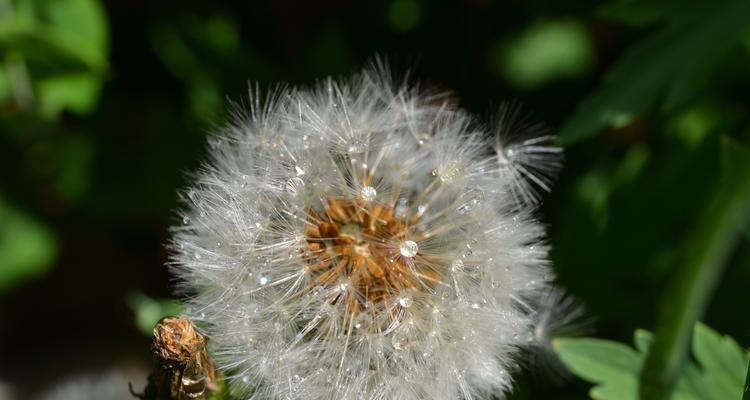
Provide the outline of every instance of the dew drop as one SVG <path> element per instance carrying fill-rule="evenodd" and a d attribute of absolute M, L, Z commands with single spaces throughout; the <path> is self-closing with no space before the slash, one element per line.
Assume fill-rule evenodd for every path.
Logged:
<path fill-rule="evenodd" d="M 405 295 L 400 297 L 398 301 L 400 306 L 404 308 L 406 308 L 410 307 L 413 303 L 413 299 L 411 296 Z"/>
<path fill-rule="evenodd" d="M 286 191 L 291 195 L 295 195 L 304 187 L 305 183 L 303 179 L 299 177 L 293 177 L 288 179 L 285 186 Z"/>
<path fill-rule="evenodd" d="M 480 206 L 484 199 L 484 193 L 477 189 L 471 189 L 463 194 L 459 201 L 461 202 L 456 208 L 456 212 L 461 215 L 466 214 L 476 209 Z"/>
<path fill-rule="evenodd" d="M 448 183 L 453 182 L 463 177 L 465 173 L 463 165 L 459 163 L 453 162 L 445 165 L 438 167 L 436 171 L 439 178 L 442 182 Z"/>
<path fill-rule="evenodd" d="M 415 256 L 418 252 L 418 244 L 413 241 L 409 240 L 402 242 L 399 248 L 401 255 L 405 257 L 409 257 L 410 258 Z"/>
<path fill-rule="evenodd" d="M 266 273 L 261 273 L 258 279 L 259 282 L 261 286 L 263 286 L 267 285 L 270 281 L 270 276 Z"/>
<path fill-rule="evenodd" d="M 364 139 L 359 137 L 355 137 L 350 140 L 348 144 L 347 151 L 350 153 L 361 153 L 365 151 L 367 147 L 367 143 Z"/>
<path fill-rule="evenodd" d="M 407 199 L 403 198 L 400 198 L 397 202 L 395 209 L 394 207 L 394 212 L 395 216 L 399 217 L 399 218 L 404 216 L 405 215 L 408 208 L 408 203 Z"/>
<path fill-rule="evenodd" d="M 201 258 L 201 255 L 197 250 L 194 254 L 194 258 L 197 260 Z"/>
<path fill-rule="evenodd" d="M 354 320 L 353 322 L 355 330 L 356 329 L 361 330 L 365 330 L 370 326 L 372 322 L 372 318 L 369 314 L 362 312 L 360 312 Z"/>
<path fill-rule="evenodd" d="M 370 186 L 366 186 L 361 189 L 361 196 L 363 200 L 368 202 L 372 201 L 376 197 L 377 193 L 376 189 L 374 187 Z"/>
<path fill-rule="evenodd" d="M 183 225 L 189 225 L 191 221 L 190 221 L 189 217 L 183 217 L 182 221 Z"/>
<path fill-rule="evenodd" d="M 406 349 L 408 342 L 408 337 L 407 333 L 402 329 L 394 332 L 391 338 L 391 344 L 395 350 L 402 350 Z"/>

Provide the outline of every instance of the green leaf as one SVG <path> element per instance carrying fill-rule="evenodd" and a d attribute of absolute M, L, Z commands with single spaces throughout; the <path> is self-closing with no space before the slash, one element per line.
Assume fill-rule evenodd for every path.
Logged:
<path fill-rule="evenodd" d="M 630 48 L 607 74 L 597 90 L 581 103 L 576 113 L 561 128 L 560 139 L 563 144 L 569 144 L 594 135 L 605 128 L 625 124 L 633 118 L 655 110 L 670 112 L 683 105 L 704 87 L 707 78 L 725 54 L 739 43 L 746 34 L 750 12 L 750 2 L 743 0 L 725 0 L 712 2 L 707 1 L 683 3 L 672 11 L 660 30 Z"/>
<path fill-rule="evenodd" d="M 570 370 L 578 376 L 586 380 L 597 383 L 606 383 L 613 386 L 621 387 L 631 381 L 635 382 L 641 367 L 642 357 L 628 346 L 615 342 L 605 340 L 586 338 L 564 338 L 553 341 L 554 348 L 561 359 Z"/>
<path fill-rule="evenodd" d="M 736 398 L 745 376 L 746 361 L 742 350 L 732 338 L 721 335 L 699 322 L 695 327 L 692 348 L 695 356 L 703 371 L 703 387 L 711 387 L 717 398 L 723 399 Z"/>
<path fill-rule="evenodd" d="M 58 251 L 58 244 L 54 233 L 47 227 L 4 201 L 0 197 L 0 295 L 6 293 L 24 281 L 43 276 L 50 271 L 57 257 Z"/>
<path fill-rule="evenodd" d="M 592 399 L 603 400 L 637 400 L 637 377 L 635 376 L 627 375 L 616 381 L 610 382 L 605 382 L 591 389 L 589 393 Z"/>
<path fill-rule="evenodd" d="M 605 400 L 638 400 L 638 380 L 644 360 L 653 341 L 653 334 L 644 330 L 636 330 L 634 340 L 637 351 L 617 342 L 590 338 L 570 339 L 558 339 L 553 342 L 555 350 L 562 361 L 574 374 L 583 379 L 596 384 L 590 391 L 591 398 Z M 680 369 L 681 373 L 671 400 L 717 400 L 737 398 L 741 391 L 745 372 L 745 356 L 742 350 L 732 338 L 720 335 L 703 324 L 695 324 L 693 345 L 696 362 L 689 362 Z"/>

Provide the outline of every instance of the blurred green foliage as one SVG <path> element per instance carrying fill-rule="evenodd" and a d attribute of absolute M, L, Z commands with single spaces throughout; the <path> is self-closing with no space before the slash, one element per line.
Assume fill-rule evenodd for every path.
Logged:
<path fill-rule="evenodd" d="M 50 269 L 57 256 L 58 250 L 58 241 L 52 232 L 39 222 L 7 203 L 4 199 L 0 197 L 0 239 L 0 296 L 24 281 L 42 276 Z"/>
<path fill-rule="evenodd" d="M 750 222 L 750 150 L 728 140 L 722 142 L 722 174 L 714 190 L 715 194 L 706 210 L 697 220 L 697 224 L 692 231 L 679 262 L 684 263 L 678 275 L 670 284 L 670 290 L 665 294 L 656 333 L 656 342 L 648 355 L 642 377 L 641 396 L 645 399 L 668 398 L 687 356 L 691 328 L 704 312 L 721 278 L 727 260 L 741 236 L 744 229 Z"/>
<path fill-rule="evenodd" d="M 629 49 L 617 63 L 607 73 L 600 87 L 581 104 L 580 108 L 561 128 L 560 136 L 563 143 L 570 143 L 595 134 L 608 126 L 621 127 L 630 123 L 633 119 L 652 111 L 671 112 L 686 104 L 702 91 L 710 81 L 711 75 L 720 69 L 722 60 L 729 51 L 739 47 L 748 31 L 748 16 L 750 12 L 750 2 L 743 0 L 720 0 L 691 2 L 669 1 L 648 4 L 640 1 L 620 2 L 603 8 L 603 15 L 620 22 L 639 25 L 661 22 L 662 27 L 655 33 L 648 36 Z"/>
<path fill-rule="evenodd" d="M 585 28 L 580 22 L 571 20 L 545 21 L 534 24 L 525 30 L 520 37 L 504 45 L 501 43 L 495 51 L 496 63 L 500 72 L 513 84 L 523 89 L 530 90 L 563 78 L 581 78 L 591 71 L 594 63 L 594 51 Z"/>
<path fill-rule="evenodd" d="M 107 69 L 109 41 L 106 14 L 97 0 L 1 0 L 0 5 L 0 52 L 4 62 L 0 72 L 0 103 L 11 103 L 22 109 L 32 108 L 43 117 L 54 117 L 65 109 L 82 115 L 93 111 Z"/>
<path fill-rule="evenodd" d="M 598 322 L 597 336 L 626 342 L 637 327 L 655 327 L 663 314 L 679 309 L 679 303 L 663 293 L 686 270 L 700 220 L 722 189 L 723 137 L 740 147 L 750 144 L 750 17 L 747 0 L 652 1 L 572 2 L 427 2 L 423 0 L 387 0 L 380 2 L 253 2 L 45 0 L 0 0 L 0 308 L 0 342 L 18 344 L 0 349 L 0 358 L 15 370 L 0 370 L 0 378 L 23 381 L 16 370 L 69 369 L 64 350 L 72 348 L 83 365 L 83 354 L 148 354 L 146 333 L 163 314 L 179 312 L 160 301 L 174 293 L 165 265 L 168 261 L 168 227 L 173 224 L 178 192 L 202 159 L 212 131 L 231 113 L 226 99 L 247 104 L 248 86 L 258 85 L 261 93 L 277 83 L 308 84 L 327 75 L 342 76 L 360 69 L 375 53 L 389 56 L 397 75 L 407 70 L 425 86 L 451 90 L 465 108 L 485 114 L 487 104 L 518 98 L 566 144 L 566 167 L 538 215 L 549 225 L 553 264 L 560 283 L 581 299 Z M 702 320 L 746 345 L 750 321 L 740 315 L 742 305 L 750 303 L 746 286 L 750 278 L 749 226 L 729 245 L 717 290 L 708 290 Z M 590 386 L 574 380 L 562 388 L 539 385 L 530 376 L 519 374 L 512 399 L 583 398 Z M 20 349 L 38 350 L 34 365 Z M 54 338 L 44 334 L 50 325 L 62 327 Z M 107 338 L 80 333 L 100 331 L 106 325 Z"/>
<path fill-rule="evenodd" d="M 127 296 L 127 302 L 134 314 L 137 327 L 146 337 L 151 338 L 153 334 L 154 327 L 163 317 L 170 316 L 177 316 L 183 314 L 183 309 L 179 302 L 173 299 L 167 299 L 157 300 L 150 297 L 141 292 L 136 291 L 131 293 Z"/>

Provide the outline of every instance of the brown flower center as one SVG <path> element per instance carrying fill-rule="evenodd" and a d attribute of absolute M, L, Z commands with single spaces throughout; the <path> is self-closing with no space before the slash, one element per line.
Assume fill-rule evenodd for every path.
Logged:
<path fill-rule="evenodd" d="M 306 239 L 309 252 L 306 256 L 310 265 L 310 270 L 315 276 L 312 288 L 318 285 L 331 286 L 350 282 L 351 287 L 343 297 L 352 312 L 364 309 L 367 302 L 376 303 L 387 300 L 408 290 L 422 291 L 432 281 L 438 281 L 437 274 L 422 267 L 425 255 L 418 252 L 416 244 L 408 240 L 410 229 L 418 220 L 417 215 L 408 219 L 404 215 L 396 216 L 392 207 L 359 199 L 350 200 L 328 199 L 328 206 L 321 215 L 311 209 L 308 214 L 308 221 L 312 227 L 307 232 Z"/>

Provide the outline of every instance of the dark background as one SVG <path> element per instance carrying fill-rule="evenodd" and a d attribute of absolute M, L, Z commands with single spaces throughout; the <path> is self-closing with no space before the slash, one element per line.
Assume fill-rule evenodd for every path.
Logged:
<path fill-rule="evenodd" d="M 621 7 L 590 1 L 462 1 L 390 0 L 381 2 L 311 1 L 240 2 L 232 1 L 65 0 L 73 11 L 54 9 L 54 1 L 0 0 L 0 28 L 27 17 L 34 21 L 31 29 L 15 36 L 0 32 L 0 160 L 0 381 L 14 386 L 23 399 L 70 374 L 126 365 L 148 365 L 149 338 L 138 329 L 137 314 L 145 327 L 170 305 L 158 302 L 171 296 L 172 280 L 165 267 L 170 226 L 176 223 L 177 192 L 205 156 L 206 138 L 225 118 L 228 100 L 241 101 L 255 81 L 262 89 L 278 82 L 306 85 L 328 75 L 344 76 L 357 71 L 377 54 L 388 57 L 395 71 L 408 71 L 425 86 L 451 90 L 462 106 L 488 119 L 500 101 L 514 99 L 566 140 L 566 166 L 538 214 L 549 226 L 553 264 L 562 286 L 581 299 L 596 322 L 595 335 L 630 343 L 634 328 L 653 328 L 662 292 L 680 268 L 689 232 L 715 190 L 720 174 L 719 137 L 749 143 L 748 96 L 750 89 L 750 34 L 747 27 L 717 32 L 709 24 L 731 17 L 720 9 L 728 0 L 703 8 L 675 6 L 675 2 L 636 2 Z M 750 251 L 747 229 L 704 318 L 711 327 L 735 337 L 742 346 L 750 345 L 750 320 L 747 316 Z M 519 373 L 514 398 L 583 398 L 589 385 L 577 380 L 555 387 L 527 372 Z M 627 118 L 604 116 L 602 103 L 633 111 Z M 73 34 L 71 39 L 37 28 L 50 25 Z"/>

